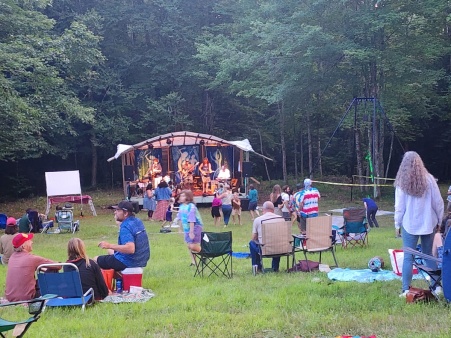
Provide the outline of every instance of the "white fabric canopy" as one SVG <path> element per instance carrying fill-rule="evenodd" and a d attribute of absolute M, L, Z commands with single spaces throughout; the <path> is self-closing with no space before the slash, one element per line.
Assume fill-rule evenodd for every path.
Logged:
<path fill-rule="evenodd" d="M 123 154 L 136 149 L 147 149 L 149 145 L 150 145 L 156 148 L 159 147 L 177 146 L 184 145 L 196 145 L 203 141 L 206 146 L 220 145 L 222 146 L 233 145 L 244 151 L 257 153 L 256 154 L 269 160 L 271 159 L 261 154 L 255 152 L 247 139 L 239 141 L 229 141 L 210 135 L 184 131 L 178 132 L 170 133 L 154 137 L 134 145 L 129 145 L 119 144 L 117 147 L 117 151 L 115 155 L 107 160 L 109 162 L 118 158 Z"/>

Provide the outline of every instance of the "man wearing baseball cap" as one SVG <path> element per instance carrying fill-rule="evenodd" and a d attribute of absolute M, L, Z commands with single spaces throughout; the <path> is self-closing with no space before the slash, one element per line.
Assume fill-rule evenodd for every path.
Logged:
<path fill-rule="evenodd" d="M 35 271 L 38 266 L 42 264 L 55 263 L 54 261 L 38 256 L 31 254 L 33 239 L 33 234 L 31 233 L 26 234 L 22 233 L 18 233 L 12 240 L 14 251 L 9 259 L 6 280 L 6 285 L 5 296 L 8 301 L 14 301 L 29 300 L 41 296 L 35 278 Z M 60 269 L 62 267 L 55 267 L 56 269 Z"/>
<path fill-rule="evenodd" d="M 16 223 L 16 219 L 13 217 L 9 217 L 6 223 L 5 234 L 0 237 L 0 248 L 1 260 L 1 264 L 7 265 L 10 257 L 14 251 L 13 245 L 12 244 L 12 240 L 18 231 Z"/>
<path fill-rule="evenodd" d="M 138 267 L 145 267 L 150 257 L 150 250 L 148 237 L 143 223 L 140 219 L 135 217 L 133 213 L 133 206 L 131 202 L 127 201 L 122 201 L 117 205 L 112 207 L 114 211 L 115 220 L 120 223 L 120 227 L 118 240 L 118 244 L 113 244 L 103 241 L 98 244 L 100 248 L 108 250 L 108 255 L 98 256 L 94 259 L 102 269 L 113 269 L 117 271 L 121 271 L 127 268 Z"/>

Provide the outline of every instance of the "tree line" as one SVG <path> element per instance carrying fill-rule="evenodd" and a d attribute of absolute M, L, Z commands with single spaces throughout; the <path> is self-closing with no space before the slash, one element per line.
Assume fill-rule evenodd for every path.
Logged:
<path fill-rule="evenodd" d="M 267 179 L 285 179 L 289 176 L 362 175 L 393 176 L 404 150 L 418 150 L 433 175 L 446 180 L 450 173 L 448 157 L 451 140 L 449 94 L 451 58 L 450 49 L 450 3 L 442 0 L 413 1 L 357 0 L 331 1 L 326 0 L 286 1 L 226 0 L 78 0 L 0 0 L 0 125 L 0 158 L 5 195 L 42 191 L 44 171 L 70 169 L 80 169 L 84 186 L 105 186 L 120 181 L 120 167 L 105 161 L 114 154 L 117 143 L 133 144 L 166 132 L 186 130 L 208 133 L 228 140 L 248 138 L 255 150 L 275 160 L 264 164 L 262 159 L 252 157 L 255 175 Z M 381 108 L 363 100 L 343 117 L 354 97 L 376 98 Z"/>

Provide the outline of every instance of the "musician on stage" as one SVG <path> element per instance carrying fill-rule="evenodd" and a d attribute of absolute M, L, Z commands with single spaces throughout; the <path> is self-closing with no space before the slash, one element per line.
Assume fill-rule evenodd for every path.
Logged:
<path fill-rule="evenodd" d="M 208 188 L 209 183 L 211 182 L 210 175 L 213 172 L 211 168 L 211 164 L 209 162 L 207 157 L 205 157 L 202 162 L 200 166 L 199 165 L 199 170 L 201 174 L 203 187 L 203 193 L 206 193 Z"/>
<path fill-rule="evenodd" d="M 154 187 L 158 186 L 159 182 L 160 184 L 161 178 L 162 168 L 158 158 L 154 156 L 153 162 L 149 168 L 146 175 L 150 179 L 153 184 Z"/>
<path fill-rule="evenodd" d="M 187 189 L 192 190 L 192 186 L 194 181 L 193 172 L 194 174 L 194 165 L 191 164 L 189 160 L 185 160 L 183 164 L 182 165 L 181 172 L 184 189 Z"/>
<path fill-rule="evenodd" d="M 226 166 L 225 164 L 221 166 L 221 168 L 217 177 L 217 180 L 221 182 L 226 183 L 230 180 L 231 177 L 229 169 L 227 168 L 227 164 Z"/>

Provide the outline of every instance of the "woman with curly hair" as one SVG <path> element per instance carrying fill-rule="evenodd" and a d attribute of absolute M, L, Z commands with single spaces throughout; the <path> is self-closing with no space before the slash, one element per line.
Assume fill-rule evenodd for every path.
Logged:
<path fill-rule="evenodd" d="M 421 240 L 422 252 L 431 256 L 434 233 L 434 229 L 436 225 L 441 223 L 445 206 L 435 179 L 426 169 L 420 156 L 415 151 L 410 151 L 405 153 L 396 176 L 394 184 L 395 188 L 395 214 L 394 219 L 396 228 L 401 230 L 403 245 L 405 247 L 416 249 L 419 237 Z M 414 256 L 411 254 L 404 253 L 404 258 L 402 272 L 402 292 L 399 297 L 405 297 L 409 289 L 412 278 L 412 272 Z M 431 261 L 425 261 L 430 268 L 436 268 L 435 263 Z"/>

